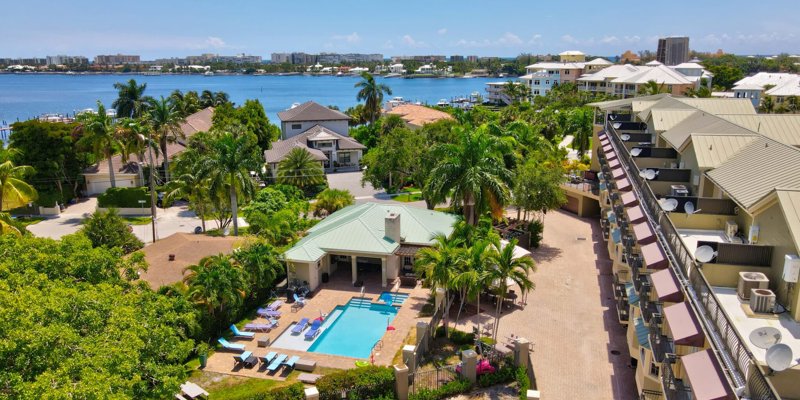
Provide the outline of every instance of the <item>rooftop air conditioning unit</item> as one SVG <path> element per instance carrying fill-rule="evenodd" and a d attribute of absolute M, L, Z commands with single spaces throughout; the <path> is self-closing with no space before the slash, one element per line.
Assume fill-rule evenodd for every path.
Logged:
<path fill-rule="evenodd" d="M 739 272 L 739 277 L 737 291 L 738 297 L 743 300 L 746 301 L 750 300 L 751 296 L 751 290 L 756 289 L 768 289 L 769 280 L 766 275 L 760 272 Z"/>
<path fill-rule="evenodd" d="M 671 185 L 670 188 L 670 195 L 673 196 L 688 196 L 689 192 L 685 185 Z"/>
<path fill-rule="evenodd" d="M 755 313 L 772 313 L 774 309 L 776 297 L 772 291 L 768 289 L 752 289 L 751 295 L 749 303 L 751 310 Z"/>

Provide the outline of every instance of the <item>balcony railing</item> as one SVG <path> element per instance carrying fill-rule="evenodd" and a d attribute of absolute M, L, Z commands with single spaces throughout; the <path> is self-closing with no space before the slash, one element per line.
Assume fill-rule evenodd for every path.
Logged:
<path fill-rule="evenodd" d="M 629 321 L 629 307 L 628 298 L 623 298 L 625 299 L 620 299 L 616 302 L 616 306 L 619 320 L 622 322 L 626 322 Z"/>
<path fill-rule="evenodd" d="M 649 342 L 652 350 L 654 359 L 656 362 L 660 363 L 666 360 L 668 354 L 674 354 L 674 345 L 671 339 L 661 333 L 661 328 L 654 324 L 650 324 Z"/>
<path fill-rule="evenodd" d="M 640 400 L 662 400 L 663 396 L 662 392 L 644 389 L 641 393 L 640 396 Z"/>
<path fill-rule="evenodd" d="M 675 227 L 667 216 L 661 209 L 655 196 L 643 178 L 639 176 L 636 164 L 622 142 L 613 126 L 612 120 L 606 126 L 606 131 L 622 165 L 627 171 L 634 190 L 637 194 L 643 209 L 656 229 L 654 231 L 670 261 L 670 265 L 681 283 L 687 288 L 688 300 L 698 315 L 714 347 L 722 362 L 727 375 L 735 387 L 747 385 L 747 392 L 751 398 L 771 400 L 780 398 L 763 373 L 753 355 L 746 346 L 744 340 L 735 329 L 730 317 L 726 314 L 711 290 L 707 281 L 695 263 L 694 257 L 686 247 Z"/>
<path fill-rule="evenodd" d="M 675 378 L 672 368 L 675 359 L 667 359 L 662 364 L 662 383 L 664 391 L 664 395 L 667 400 L 692 400 L 691 390 L 688 386 L 684 385 L 683 381 Z"/>
<path fill-rule="evenodd" d="M 662 303 L 654 301 L 646 300 L 642 301 L 640 297 L 640 307 L 642 311 L 642 316 L 645 322 L 651 325 L 657 325 L 661 323 L 662 317 Z"/>

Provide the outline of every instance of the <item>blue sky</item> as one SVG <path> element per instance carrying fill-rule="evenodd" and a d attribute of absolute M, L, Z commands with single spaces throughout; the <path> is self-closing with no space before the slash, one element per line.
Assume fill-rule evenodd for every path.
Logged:
<path fill-rule="evenodd" d="M 689 35 L 691 49 L 748 54 L 800 53 L 800 0 L 772 0 L 757 2 L 739 0 L 647 1 L 621 0 L 574 0 L 570 2 L 531 0 L 404 0 L 391 2 L 375 0 L 267 0 L 217 0 L 63 1 L 24 0 L 4 3 L 0 28 L 0 57 L 40 56 L 58 54 L 87 55 L 114 53 L 140 54 L 145 59 L 169 56 L 185 56 L 208 52 L 222 54 L 248 53 L 268 57 L 271 52 L 291 51 L 320 52 L 374 52 L 386 55 L 444 54 L 513 56 L 523 52 L 542 54 L 574 49 L 597 55 L 616 55 L 628 50 L 655 50 L 657 37 L 668 35 Z"/>

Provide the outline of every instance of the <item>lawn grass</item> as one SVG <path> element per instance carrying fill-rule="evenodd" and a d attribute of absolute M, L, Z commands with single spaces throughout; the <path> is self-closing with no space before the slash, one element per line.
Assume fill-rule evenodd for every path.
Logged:
<path fill-rule="evenodd" d="M 137 217 L 126 216 L 122 217 L 125 221 L 132 225 L 145 225 L 150 224 L 152 220 L 152 216 L 139 216 Z"/>
<path fill-rule="evenodd" d="M 224 237 L 223 232 L 219 229 L 208 229 L 205 233 L 206 235 L 214 237 Z M 249 226 L 239 226 L 239 236 L 245 235 L 249 233 Z M 232 224 L 229 228 L 228 236 L 233 236 L 233 229 Z"/>
<path fill-rule="evenodd" d="M 395 202 L 396 201 L 403 202 L 412 202 L 419 201 L 423 200 L 422 195 L 421 193 L 405 193 L 394 197 Z"/>
<path fill-rule="evenodd" d="M 277 387 L 288 385 L 294 382 L 295 380 L 283 382 L 269 379 L 251 378 L 196 370 L 192 375 L 190 380 L 202 387 L 209 393 L 209 397 L 215 399 L 237 400 L 238 399 L 248 399 Z"/>

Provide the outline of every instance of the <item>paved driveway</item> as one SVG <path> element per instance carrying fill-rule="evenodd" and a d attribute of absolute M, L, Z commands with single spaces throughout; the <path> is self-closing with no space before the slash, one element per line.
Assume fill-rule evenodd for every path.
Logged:
<path fill-rule="evenodd" d="M 77 232 L 80 228 L 85 214 L 90 214 L 95 211 L 97 204 L 97 198 L 88 198 L 66 208 L 64 212 L 59 216 L 49 218 L 26 228 L 37 237 L 46 237 L 54 239 L 59 239 L 63 236 Z"/>
<path fill-rule="evenodd" d="M 422 208 L 426 207 L 425 201 L 421 201 L 405 203 L 394 201 L 391 196 L 382 189 L 375 189 L 370 183 L 365 183 L 363 187 L 361 186 L 362 170 L 355 172 L 333 173 L 327 175 L 329 187 L 336 189 L 348 190 L 355 198 L 357 204 L 362 204 L 368 202 L 376 202 L 400 204 L 408 205 Z"/>

